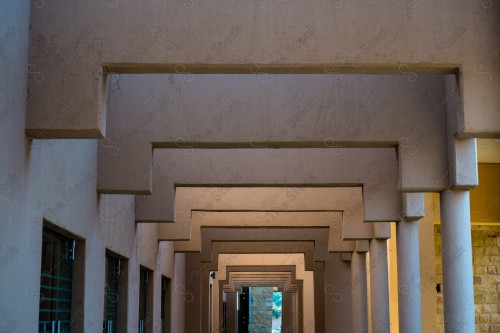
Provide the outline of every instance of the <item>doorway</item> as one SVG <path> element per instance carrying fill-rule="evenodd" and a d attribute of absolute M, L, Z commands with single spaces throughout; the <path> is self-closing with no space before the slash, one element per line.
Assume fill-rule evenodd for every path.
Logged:
<path fill-rule="evenodd" d="M 238 333 L 281 333 L 282 329 L 282 312 L 283 314 L 282 292 L 276 287 L 268 286 L 260 287 L 242 287 L 238 295 L 238 302 L 237 306 L 238 316 Z"/>

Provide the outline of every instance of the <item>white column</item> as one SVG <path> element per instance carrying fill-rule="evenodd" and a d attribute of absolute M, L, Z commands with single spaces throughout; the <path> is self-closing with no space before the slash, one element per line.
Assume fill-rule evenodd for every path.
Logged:
<path fill-rule="evenodd" d="M 368 332 L 368 306 L 367 289 L 366 254 L 353 251 L 351 259 L 351 279 L 352 301 L 353 332 L 355 333 Z"/>
<path fill-rule="evenodd" d="M 419 240 L 418 220 L 425 216 L 425 206 L 423 193 L 403 193 L 402 201 L 403 205 L 402 220 L 396 224 L 397 239 L 398 288 L 399 332 L 418 333 L 422 333 L 422 307 L 421 302 Z"/>
<path fill-rule="evenodd" d="M 371 303 L 371 317 L 372 333 L 386 333 L 390 332 L 390 318 L 389 301 L 388 278 L 387 242 L 386 239 L 372 239 L 370 242 L 370 281 Z"/>
<path fill-rule="evenodd" d="M 398 287 L 399 330 L 400 332 L 411 333 L 422 333 L 422 315 L 421 302 L 420 279 L 419 233 L 418 228 L 418 221 L 408 221 L 403 219 L 396 224 L 397 242 Z"/>
<path fill-rule="evenodd" d="M 442 265 L 443 275 L 444 311 L 445 332 L 450 333 L 475 333 L 474 302 L 472 253 L 470 217 L 469 191 L 455 190 L 446 190 L 441 193 L 440 200 L 441 208 Z"/>

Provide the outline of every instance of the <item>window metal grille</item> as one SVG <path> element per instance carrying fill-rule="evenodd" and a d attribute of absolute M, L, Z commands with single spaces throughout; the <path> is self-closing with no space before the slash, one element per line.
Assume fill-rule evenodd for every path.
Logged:
<path fill-rule="evenodd" d="M 75 241 L 45 228 L 43 232 L 40 295 L 39 320 L 39 333 L 71 333 L 71 319 L 72 285 L 73 261 L 75 257 Z"/>
<path fill-rule="evenodd" d="M 119 259 L 106 255 L 106 271 L 104 293 L 104 314 L 103 333 L 116 333 L 117 331 L 118 308 L 119 296 L 118 292 L 121 270 L 121 263 Z"/>

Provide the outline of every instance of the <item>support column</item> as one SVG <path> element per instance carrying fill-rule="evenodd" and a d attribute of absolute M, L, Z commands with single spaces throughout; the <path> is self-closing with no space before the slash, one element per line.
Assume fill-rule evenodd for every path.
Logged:
<path fill-rule="evenodd" d="M 442 265 L 443 277 L 444 311 L 445 332 L 450 333 L 473 333 L 475 329 L 472 252 L 470 218 L 469 190 L 446 190 L 441 193 L 440 200 L 441 208 Z"/>
<path fill-rule="evenodd" d="M 206 277 L 200 274 L 201 264 L 201 253 L 185 253 L 185 281 L 183 285 L 177 287 L 176 292 L 183 294 L 186 314 L 185 319 L 185 328 L 186 332 L 200 332 L 201 327 L 200 323 L 203 323 L 201 316 L 201 306 L 208 306 L 208 300 L 202 298 L 201 286 L 203 281 L 208 281 L 208 272 Z M 206 323 L 206 324 L 208 328 L 208 323 Z"/>
<path fill-rule="evenodd" d="M 357 250 L 352 253 L 351 258 L 351 279 L 352 301 L 353 332 L 356 333 L 368 332 L 368 308 L 367 285 L 366 256 L 366 251 L 358 251 L 359 246 L 357 246 Z"/>
<path fill-rule="evenodd" d="M 304 331 L 303 307 L 304 301 L 303 302 L 304 296 L 303 298 L 304 293 L 303 284 L 301 284 L 299 290 L 294 292 L 293 299 L 293 308 L 296 315 L 295 314 L 294 321 L 294 333 L 303 333 Z"/>
<path fill-rule="evenodd" d="M 400 332 L 411 333 L 422 333 L 422 322 L 420 286 L 420 267 L 419 244 L 418 221 L 413 221 L 401 220 L 397 225 L 397 252 L 398 274 L 398 290 L 399 328 Z"/>
<path fill-rule="evenodd" d="M 372 333 L 386 333 L 390 332 L 390 318 L 389 301 L 388 278 L 387 242 L 387 239 L 379 239 L 375 238 L 370 241 L 370 252 L 369 256 L 370 266 L 370 281 L 371 303 L 371 319 Z"/>
<path fill-rule="evenodd" d="M 314 265 L 313 275 L 314 283 L 314 294 L 315 299 L 314 303 L 315 309 L 315 333 L 325 333 L 325 262 L 315 262 Z"/>
<path fill-rule="evenodd" d="M 237 312 L 236 303 L 236 292 L 229 292 L 227 293 L 226 294 L 226 332 L 229 333 L 236 333 L 237 331 L 237 315 L 236 310 Z"/>
<path fill-rule="evenodd" d="M 283 333 L 292 333 L 296 332 L 295 327 L 296 326 L 295 319 L 297 315 L 296 310 L 294 307 L 294 302 L 293 298 L 295 297 L 295 292 L 283 292 L 282 297 L 283 297 L 282 302 L 283 308 L 282 325 L 282 329 Z"/>
<path fill-rule="evenodd" d="M 405 193 L 403 196 L 403 219 L 397 223 L 396 228 L 398 279 L 398 297 L 399 319 L 399 331 L 407 333 L 422 333 L 422 318 L 420 272 L 419 239 L 418 220 L 424 217 L 424 198 L 423 193 Z"/>

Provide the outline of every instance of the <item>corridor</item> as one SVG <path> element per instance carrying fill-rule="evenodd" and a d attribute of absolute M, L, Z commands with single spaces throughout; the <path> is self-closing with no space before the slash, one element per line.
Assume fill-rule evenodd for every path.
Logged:
<path fill-rule="evenodd" d="M 106 333 L 447 333 L 500 332 L 500 68 L 499 64 L 500 4 L 486 1 L 372 1 L 212 0 L 144 0 L 2 0 L 0 8 L 0 332 L 39 333 L 99 332 Z"/>

